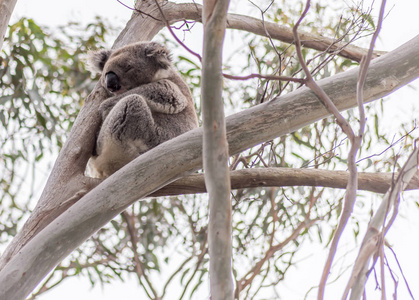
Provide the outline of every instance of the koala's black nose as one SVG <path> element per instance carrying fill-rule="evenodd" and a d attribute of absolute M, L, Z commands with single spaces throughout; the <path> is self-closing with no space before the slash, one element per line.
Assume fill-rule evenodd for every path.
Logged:
<path fill-rule="evenodd" d="M 108 90 L 109 89 L 112 93 L 121 89 L 121 87 L 118 76 L 113 72 L 109 72 L 105 75 L 106 81 L 106 85 Z"/>

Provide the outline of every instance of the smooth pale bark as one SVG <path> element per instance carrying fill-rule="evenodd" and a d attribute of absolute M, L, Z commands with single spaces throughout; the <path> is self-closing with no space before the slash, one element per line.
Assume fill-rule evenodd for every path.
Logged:
<path fill-rule="evenodd" d="M 17 2 L 17 0 L 0 0 L 0 49 L 1 51 L 2 47 L 7 29 L 12 13 Z"/>
<path fill-rule="evenodd" d="M 10 261 L 0 273 L 0 299 L 24 299 L 49 271 L 95 232 L 134 202 L 192 171 L 202 167 L 202 129 L 199 128 L 160 145 L 141 156 L 104 181 L 63 213 L 29 241 Z M 311 91 L 306 88 L 301 88 L 296 91 L 230 116 L 226 118 L 228 140 L 231 154 L 235 154 L 260 143 L 302 128 L 329 115 Z M 364 102 L 370 102 L 389 94 L 419 77 L 419 35 L 406 44 L 391 52 L 374 60 L 371 64 L 365 87 Z M 353 69 L 319 81 L 319 85 L 325 90 L 341 111 L 357 105 L 355 96 L 358 68 Z"/>
<path fill-rule="evenodd" d="M 263 187 L 307 186 L 346 189 L 349 173 L 346 171 L 335 171 L 316 169 L 273 168 L 251 168 L 247 169 L 235 170 L 230 172 L 231 189 L 239 189 Z M 150 195 L 154 197 L 163 196 L 170 196 L 188 194 L 206 193 L 204 174 L 193 174 L 175 181 Z M 359 190 L 370 191 L 376 193 L 386 193 L 387 191 L 398 174 L 386 173 L 374 173 L 360 172 L 358 179 L 359 181 L 358 186 Z M 419 173 L 407 184 L 406 190 L 410 190 L 419 189 Z"/>
<path fill-rule="evenodd" d="M 209 200 L 209 214 L 208 233 L 210 288 L 211 300 L 224 300 L 233 299 L 232 260 L 231 224 L 232 220 L 231 212 L 229 168 L 228 163 L 229 155 L 225 124 L 224 105 L 222 94 L 223 88 L 222 61 L 222 54 L 226 25 L 226 17 L 229 4 L 229 0 L 205 0 L 203 14 L 204 18 L 204 35 L 202 65 L 201 101 L 203 125 L 203 164 L 205 172 L 205 182 L 208 190 Z"/>

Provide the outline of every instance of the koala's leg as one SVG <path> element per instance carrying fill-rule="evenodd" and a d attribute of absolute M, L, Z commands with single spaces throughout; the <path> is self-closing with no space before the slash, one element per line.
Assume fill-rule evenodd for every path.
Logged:
<path fill-rule="evenodd" d="M 156 126 L 151 112 L 144 98 L 138 95 L 128 95 L 122 99 L 111 109 L 103 123 L 97 141 L 97 157 L 93 158 L 92 162 L 95 168 L 101 177 L 107 177 L 141 154 L 145 152 L 152 147 L 153 140 L 156 136 Z"/>

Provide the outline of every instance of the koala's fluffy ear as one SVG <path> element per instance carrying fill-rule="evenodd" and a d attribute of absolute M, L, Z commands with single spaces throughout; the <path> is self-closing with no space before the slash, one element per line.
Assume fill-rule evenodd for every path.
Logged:
<path fill-rule="evenodd" d="M 112 50 L 104 49 L 103 50 L 91 51 L 89 51 L 88 56 L 88 63 L 89 69 L 100 73 L 103 69 L 107 60 L 108 60 L 112 52 Z"/>
<path fill-rule="evenodd" d="M 154 58 L 156 62 L 161 68 L 166 69 L 171 65 L 171 54 L 169 50 L 165 47 L 158 43 L 152 42 L 146 46 L 145 51 L 146 56 L 149 57 Z"/>

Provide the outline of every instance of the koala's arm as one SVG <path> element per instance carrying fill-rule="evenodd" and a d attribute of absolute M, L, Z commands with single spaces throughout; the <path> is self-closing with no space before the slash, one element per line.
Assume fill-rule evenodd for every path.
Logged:
<path fill-rule="evenodd" d="M 182 93 L 177 85 L 171 81 L 166 79 L 163 79 L 158 81 L 142 85 L 126 92 L 122 94 L 111 97 L 102 102 L 100 106 L 100 111 L 102 116 L 102 120 L 105 120 L 112 108 L 123 98 L 129 95 L 133 95 L 134 94 L 142 96 L 145 100 L 151 111 L 166 114 L 177 114 L 185 109 L 188 101 L 185 95 Z"/>
<path fill-rule="evenodd" d="M 171 81 L 166 79 L 162 79 L 154 82 L 142 85 L 129 91 L 124 94 L 137 94 L 143 96 L 151 110 L 151 111 L 160 113 L 169 114 L 176 114 L 184 110 L 188 104 L 188 101 L 185 95 L 181 92 L 179 88 L 175 83 Z"/>

